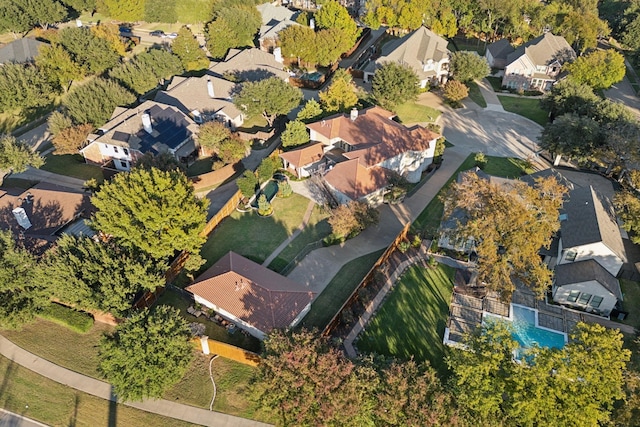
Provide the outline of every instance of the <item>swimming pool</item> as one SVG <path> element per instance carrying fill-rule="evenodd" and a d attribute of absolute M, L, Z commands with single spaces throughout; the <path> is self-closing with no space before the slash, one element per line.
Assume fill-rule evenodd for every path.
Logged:
<path fill-rule="evenodd" d="M 258 200 L 261 194 L 265 194 L 266 198 L 269 202 L 274 198 L 278 191 L 278 183 L 274 180 L 270 180 L 262 190 L 256 196 L 251 204 L 252 207 L 258 209 Z"/>
<path fill-rule="evenodd" d="M 300 77 L 302 81 L 303 80 L 311 81 L 316 82 L 320 81 L 323 77 L 325 75 L 321 73 L 316 71 L 317 72 L 307 73 L 304 74 Z"/>
<path fill-rule="evenodd" d="M 536 317 L 536 310 L 517 305 L 511 304 L 513 329 L 512 335 L 524 348 L 529 348 L 537 344 L 542 347 L 562 349 L 565 344 L 565 334 L 553 331 L 537 326 Z"/>

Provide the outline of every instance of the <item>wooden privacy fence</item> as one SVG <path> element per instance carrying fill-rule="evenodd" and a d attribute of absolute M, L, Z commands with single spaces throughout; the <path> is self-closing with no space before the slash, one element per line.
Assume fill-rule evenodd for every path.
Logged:
<path fill-rule="evenodd" d="M 396 249 L 399 244 L 404 240 L 405 240 L 411 226 L 411 223 L 407 223 L 394 240 L 376 262 L 343 304 L 338 311 L 332 318 L 322 332 L 322 336 L 329 336 L 336 328 L 339 325 L 342 312 L 353 304 L 357 298 L 359 290 L 365 287 L 373 281 L 376 272 L 379 267 L 386 262 Z"/>
<path fill-rule="evenodd" d="M 232 213 L 236 208 L 238 204 L 242 198 L 242 193 L 238 190 L 233 195 L 225 204 L 208 222 L 205 226 L 201 233 L 201 236 L 206 237 L 210 234 L 221 221 Z"/>
<path fill-rule="evenodd" d="M 193 339 L 194 344 L 206 355 L 213 354 L 236 361 L 243 364 L 251 366 L 258 366 L 261 359 L 259 355 L 244 349 L 222 342 L 211 339 L 205 336 Z"/>

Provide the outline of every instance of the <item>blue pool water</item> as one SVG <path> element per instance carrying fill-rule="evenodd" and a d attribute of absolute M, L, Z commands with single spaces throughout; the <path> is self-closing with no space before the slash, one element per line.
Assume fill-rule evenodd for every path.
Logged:
<path fill-rule="evenodd" d="M 278 191 L 278 183 L 274 180 L 270 180 L 253 201 L 251 204 L 254 208 L 258 208 L 258 199 L 261 194 L 265 194 L 266 197 L 269 202 L 274 198 Z"/>
<path fill-rule="evenodd" d="M 530 309 L 514 305 L 512 305 L 513 319 L 513 337 L 519 342 L 521 346 L 528 348 L 536 344 L 542 347 L 553 348 L 563 348 L 565 344 L 565 339 L 564 334 L 554 332 L 536 327 L 535 324 L 535 312 Z"/>
<path fill-rule="evenodd" d="M 303 74 L 301 77 L 302 80 L 312 81 L 316 82 L 320 80 L 323 76 L 323 74 L 319 72 L 315 71 L 317 72 L 307 73 Z"/>

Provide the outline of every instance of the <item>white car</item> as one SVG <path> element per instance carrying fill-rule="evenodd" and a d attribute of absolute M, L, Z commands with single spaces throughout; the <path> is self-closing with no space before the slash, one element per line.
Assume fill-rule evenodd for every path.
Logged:
<path fill-rule="evenodd" d="M 175 32 L 172 33 L 164 34 L 161 36 L 163 38 L 174 39 L 179 35 Z"/>

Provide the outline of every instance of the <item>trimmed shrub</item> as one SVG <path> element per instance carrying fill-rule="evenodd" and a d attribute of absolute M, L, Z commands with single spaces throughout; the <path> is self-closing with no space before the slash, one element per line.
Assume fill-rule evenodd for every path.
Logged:
<path fill-rule="evenodd" d="M 65 327 L 82 334 L 87 333 L 93 325 L 94 321 L 93 317 L 87 313 L 78 311 L 72 308 L 61 305 L 60 304 L 52 303 L 38 314 L 39 317 Z"/>

